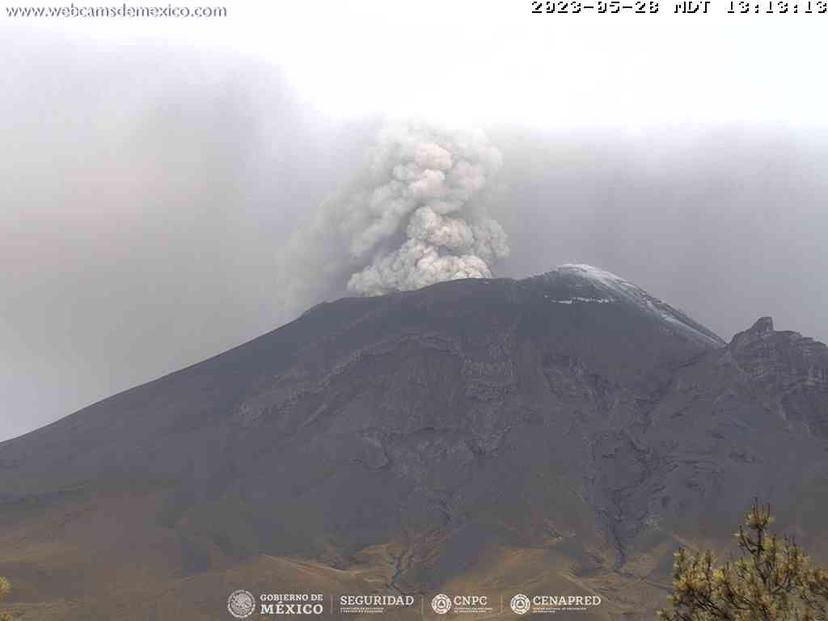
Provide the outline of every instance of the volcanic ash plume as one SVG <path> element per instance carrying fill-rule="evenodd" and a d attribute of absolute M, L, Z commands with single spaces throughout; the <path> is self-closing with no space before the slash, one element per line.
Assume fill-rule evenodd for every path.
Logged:
<path fill-rule="evenodd" d="M 506 236 L 499 224 L 488 216 L 482 206 L 474 200 L 500 166 L 502 156 L 481 131 L 450 132 L 420 125 L 408 124 L 388 127 L 381 132 L 370 165 L 371 187 L 349 205 L 359 212 L 353 215 L 363 225 L 355 229 L 349 250 L 356 264 L 365 266 L 350 276 L 348 290 L 368 295 L 376 295 L 395 290 L 417 289 L 437 282 L 461 278 L 490 277 L 492 263 L 509 253 Z"/>
<path fill-rule="evenodd" d="M 492 264 L 509 253 L 506 236 L 499 224 L 488 215 L 481 199 L 485 187 L 501 164 L 501 155 L 481 131 L 444 130 L 414 122 L 385 126 L 371 152 L 366 169 L 350 189 L 323 206 L 310 229 L 294 238 L 285 264 L 305 273 L 300 279 L 295 271 L 289 284 L 305 298 L 331 295 L 346 282 L 348 291 L 365 295 L 378 295 L 397 290 L 412 290 L 442 281 L 463 278 L 492 277 Z"/>

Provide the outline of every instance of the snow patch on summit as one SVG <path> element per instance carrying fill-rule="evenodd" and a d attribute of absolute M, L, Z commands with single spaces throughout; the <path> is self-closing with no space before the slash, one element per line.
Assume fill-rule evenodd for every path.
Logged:
<path fill-rule="evenodd" d="M 602 304 L 611 303 L 616 301 L 608 298 L 592 298 L 576 296 L 565 299 L 552 299 L 551 302 L 559 304 L 588 303 L 595 303 Z M 549 296 L 545 294 L 544 298 L 549 298 Z"/>
<path fill-rule="evenodd" d="M 589 279 L 597 281 L 609 287 L 622 289 L 623 288 L 634 288 L 639 289 L 635 285 L 612 273 L 597 267 L 586 264 L 565 264 L 558 267 L 556 271 L 563 272 L 576 273 Z"/>
<path fill-rule="evenodd" d="M 565 264 L 543 276 L 548 279 L 561 278 L 574 281 L 575 291 L 586 289 L 583 296 L 568 295 L 565 299 L 549 300 L 558 304 L 589 303 L 625 303 L 632 304 L 649 314 L 656 316 L 674 331 L 682 334 L 691 339 L 718 346 L 724 345 L 724 341 L 708 329 L 694 321 L 684 313 L 648 293 L 636 285 L 612 273 L 597 267 L 585 264 Z"/>

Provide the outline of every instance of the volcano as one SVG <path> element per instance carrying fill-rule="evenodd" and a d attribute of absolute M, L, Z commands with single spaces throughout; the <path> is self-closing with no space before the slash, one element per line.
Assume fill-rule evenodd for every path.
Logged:
<path fill-rule="evenodd" d="M 273 332 L 196 365 L 106 399 L 32 433 L 0 444 L 0 572 L 14 583 L 7 608 L 22 619 L 228 619 L 227 594 L 242 587 L 255 593 L 415 594 L 427 600 L 442 593 L 534 593 L 599 595 L 602 602 L 578 618 L 648 618 L 666 602 L 673 553 L 680 544 L 725 547 L 753 496 L 772 502 L 781 530 L 792 533 L 818 560 L 828 556 L 828 347 L 793 332 L 779 332 L 766 316 L 727 343 L 688 316 L 616 275 L 586 265 L 568 265 L 529 279 L 470 279 L 440 283 L 421 290 L 320 304 Z M 488 618 L 516 618 L 499 602 Z"/>

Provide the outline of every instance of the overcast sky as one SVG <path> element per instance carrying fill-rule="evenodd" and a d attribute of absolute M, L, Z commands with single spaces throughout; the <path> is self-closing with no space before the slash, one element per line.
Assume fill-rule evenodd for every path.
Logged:
<path fill-rule="evenodd" d="M 828 54 L 821 16 L 568 16 L 528 15 L 528 3 L 500 1 L 415 2 L 277 2 L 273 8 L 233 1 L 228 19 L 215 21 L 11 20 L 0 2 L 0 403 L 0 439 L 27 432 L 101 398 L 231 347 L 285 322 L 313 300 L 288 299 L 281 248 L 324 201 L 356 175 L 385 117 L 413 116 L 482 127 L 502 153 L 504 162 L 492 189 L 490 211 L 510 237 L 511 256 L 496 267 L 496 274 L 521 277 L 567 262 L 590 262 L 635 281 L 728 338 L 764 314 L 774 315 L 778 326 L 828 340 L 828 176 L 828 96 L 820 64 Z"/>

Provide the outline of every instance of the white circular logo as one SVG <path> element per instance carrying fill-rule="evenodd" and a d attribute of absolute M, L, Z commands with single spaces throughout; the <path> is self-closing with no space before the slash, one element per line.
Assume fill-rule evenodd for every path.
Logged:
<path fill-rule="evenodd" d="M 510 606 L 513 612 L 519 615 L 523 615 L 529 612 L 531 607 L 530 599 L 525 594 L 517 594 L 510 600 Z"/>
<path fill-rule="evenodd" d="M 437 594 L 432 600 L 431 605 L 434 612 L 441 615 L 446 614 L 451 610 L 452 604 L 451 599 L 447 595 L 443 594 Z"/>
<path fill-rule="evenodd" d="M 232 592 L 228 598 L 227 605 L 228 611 L 234 618 L 243 619 L 252 615 L 256 607 L 256 600 L 251 592 L 241 589 Z"/>

